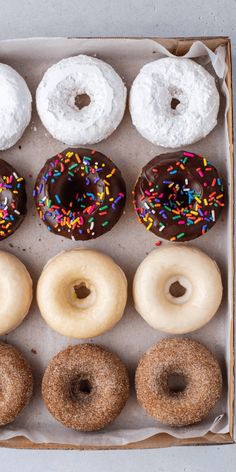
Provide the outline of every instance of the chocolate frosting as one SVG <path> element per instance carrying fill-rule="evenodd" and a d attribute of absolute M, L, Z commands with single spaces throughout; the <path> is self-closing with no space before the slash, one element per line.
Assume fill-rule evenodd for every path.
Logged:
<path fill-rule="evenodd" d="M 22 222 L 26 213 L 26 201 L 27 199 L 25 189 L 25 181 L 10 164 L 0 158 L 0 241 L 12 235 Z"/>
<path fill-rule="evenodd" d="M 216 222 L 224 205 L 224 190 L 216 169 L 206 158 L 187 151 L 180 151 L 167 154 L 163 154 L 155 157 L 143 168 L 141 174 L 136 183 L 134 191 L 134 205 L 140 221 L 151 231 L 159 237 L 173 241 L 186 241 L 194 239 L 206 233 Z"/>
<path fill-rule="evenodd" d="M 69 148 L 46 161 L 37 178 L 34 193 L 37 210 L 41 219 L 53 233 L 76 240 L 86 240 L 98 237 L 110 230 L 120 218 L 124 208 L 126 196 L 125 183 L 118 168 L 108 157 L 97 151 L 88 149 Z"/>

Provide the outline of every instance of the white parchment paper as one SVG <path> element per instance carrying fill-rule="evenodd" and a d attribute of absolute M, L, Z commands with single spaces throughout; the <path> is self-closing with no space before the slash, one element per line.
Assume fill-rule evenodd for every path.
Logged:
<path fill-rule="evenodd" d="M 35 377 L 35 390 L 33 400 L 23 413 L 13 424 L 0 429 L 0 441 L 21 434 L 36 442 L 52 442 L 81 445 L 121 445 L 140 440 L 160 432 L 166 432 L 178 438 L 198 437 L 209 431 L 221 433 L 228 432 L 228 406 L 229 324 L 232 313 L 230 304 L 231 280 L 231 261 L 229 255 L 230 234 L 233 230 L 230 226 L 228 205 L 224 210 L 220 219 L 210 232 L 189 244 L 199 247 L 216 260 L 221 269 L 224 287 L 224 297 L 219 311 L 209 324 L 188 336 L 204 343 L 217 356 L 222 368 L 224 379 L 224 390 L 222 398 L 208 418 L 200 424 L 186 428 L 170 428 L 154 421 L 137 405 L 133 385 L 134 370 L 141 355 L 153 344 L 166 335 L 152 329 L 134 310 L 131 295 L 132 278 L 140 262 L 155 246 L 156 237 L 138 224 L 133 210 L 131 191 L 140 170 L 151 158 L 165 150 L 151 144 L 139 135 L 132 125 L 128 110 L 118 130 L 108 139 L 94 147 L 112 158 L 120 168 L 127 183 L 128 200 L 124 215 L 112 231 L 96 240 L 78 243 L 50 234 L 37 216 L 32 197 L 33 184 L 36 176 L 46 160 L 66 147 L 50 137 L 42 125 L 34 109 L 32 122 L 21 140 L 14 148 L 1 153 L 0 157 L 7 160 L 17 168 L 26 178 L 28 194 L 28 214 L 20 229 L 11 237 L 1 243 L 1 249 L 11 251 L 26 264 L 33 278 L 35 286 L 41 271 L 47 260 L 62 250 L 77 247 L 95 248 L 110 254 L 126 273 L 129 283 L 129 299 L 123 319 L 111 332 L 89 341 L 103 345 L 117 353 L 130 369 L 131 393 L 127 405 L 113 424 L 101 432 L 83 434 L 67 429 L 55 421 L 46 410 L 40 395 L 41 378 L 50 358 L 64 348 L 79 341 L 66 338 L 51 330 L 42 319 L 34 299 L 29 315 L 20 327 L 2 339 L 12 343 L 21 349 L 32 364 Z M 0 41 L 0 62 L 8 63 L 26 78 L 34 97 L 37 84 L 48 67 L 62 58 L 81 53 L 95 55 L 111 64 L 123 78 L 129 88 L 141 66 L 160 57 L 171 54 L 154 40 L 146 39 L 91 39 L 40 38 L 24 40 Z M 230 184 L 230 170 L 229 149 L 226 120 L 227 91 L 224 79 L 226 71 L 224 47 L 220 47 L 213 53 L 197 40 L 185 57 L 192 58 L 206 67 L 216 78 L 221 95 L 221 104 L 218 125 L 208 137 L 186 149 L 206 155 L 217 167 L 224 181 L 226 191 Z M 170 40 L 168 45 L 173 46 L 174 41 Z"/>

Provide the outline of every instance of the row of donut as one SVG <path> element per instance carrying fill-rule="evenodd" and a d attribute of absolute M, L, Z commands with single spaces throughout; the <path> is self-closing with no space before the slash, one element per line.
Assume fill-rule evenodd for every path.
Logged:
<path fill-rule="evenodd" d="M 85 249 L 75 249 L 60 253 L 48 262 L 41 273 L 37 286 L 37 301 L 41 314 L 50 327 L 61 334 L 69 337 L 83 339 L 95 337 L 109 330 L 122 318 L 127 300 L 127 282 L 125 274 L 112 258 L 101 252 Z M 143 260 L 136 272 L 133 283 L 133 296 L 136 310 L 153 328 L 166 332 L 179 334 L 191 332 L 205 325 L 216 313 L 221 303 L 223 290 L 221 276 L 218 265 L 207 255 L 195 247 L 168 245 L 154 250 Z M 1 307 L 0 334 L 5 334 L 19 325 L 27 314 L 32 300 L 32 281 L 26 268 L 17 258 L 9 253 L 0 251 L 1 283 L 8 295 L 5 303 Z"/>
<path fill-rule="evenodd" d="M 163 340 L 149 349 L 139 361 L 135 375 L 135 387 L 138 402 L 151 417 L 160 422 L 174 426 L 186 426 L 199 422 L 209 414 L 216 404 L 222 394 L 222 372 L 217 360 L 205 346 L 193 340 L 187 339 L 173 338 Z M 129 395 L 129 380 L 128 371 L 126 367 L 117 355 L 99 346 L 92 344 L 82 344 L 69 347 L 56 355 L 50 362 L 44 374 L 42 384 L 42 394 L 46 407 L 53 417 L 65 426 L 83 432 L 99 430 L 114 421 L 124 407 Z M 0 426 L 12 422 L 29 402 L 33 392 L 33 377 L 30 365 L 18 350 L 12 346 L 4 343 L 0 343 L 1 395 Z M 174 378 L 177 374 L 182 377 L 182 385 L 176 383 Z"/>
<path fill-rule="evenodd" d="M 165 147 L 175 148 L 191 144 L 203 138 L 216 126 L 220 100 L 214 78 L 202 66 L 190 59 L 178 58 L 162 58 L 146 64 L 134 80 L 130 94 L 130 111 L 133 123 L 141 135 L 153 143 Z M 126 105 L 127 90 L 121 78 L 110 65 L 96 58 L 84 55 L 80 55 L 61 60 L 46 71 L 37 89 L 36 96 L 37 110 L 43 124 L 53 137 L 66 144 L 73 146 L 97 143 L 106 138 L 117 128 L 123 117 Z M 32 97 L 25 81 L 16 71 L 6 64 L 0 64 L 0 78 L 3 91 L 0 107 L 1 124 L 0 131 L 0 150 L 8 149 L 17 142 L 30 122 Z"/>
<path fill-rule="evenodd" d="M 98 237 L 110 230 L 122 215 L 126 199 L 126 189 L 125 182 L 118 167 L 107 157 L 98 151 L 82 148 L 69 148 L 47 160 L 37 177 L 33 194 L 39 216 L 49 230 L 55 234 L 75 240 L 85 240 Z M 216 222 L 224 205 L 224 189 L 216 168 L 204 157 L 188 151 L 180 151 L 154 157 L 142 170 L 133 190 L 134 206 L 139 222 L 156 235 L 167 240 L 181 242 L 191 240 L 205 234 Z M 26 212 L 26 197 L 24 180 L 10 164 L 0 159 L 0 240 L 9 236 L 18 228 Z"/>

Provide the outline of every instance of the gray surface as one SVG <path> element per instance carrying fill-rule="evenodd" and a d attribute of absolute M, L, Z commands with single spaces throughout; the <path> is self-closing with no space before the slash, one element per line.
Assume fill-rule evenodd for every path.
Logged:
<path fill-rule="evenodd" d="M 177 0 L 44 0 L 0 0 L 0 39 L 33 36 L 85 36 L 110 35 L 183 36 L 206 35 L 230 35 L 233 41 L 233 59 L 236 64 L 236 0 Z M 207 447 L 183 447 L 159 450 L 141 451 L 80 452 L 74 451 L 26 451 L 0 450 L 0 470 L 4 472 L 22 471 L 27 472 L 59 472 L 81 470 L 102 472 L 139 471 L 149 472 L 182 471 L 190 472 L 221 471 L 233 472 L 236 468 L 236 446 L 209 446 Z"/>

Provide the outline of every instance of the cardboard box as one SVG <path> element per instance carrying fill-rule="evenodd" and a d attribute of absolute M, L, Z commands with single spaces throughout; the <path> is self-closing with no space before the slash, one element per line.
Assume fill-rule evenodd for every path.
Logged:
<path fill-rule="evenodd" d="M 199 438 L 179 439 L 163 433 L 154 436 L 139 442 L 129 444 L 124 446 L 112 447 L 92 447 L 89 445 L 81 447 L 70 445 L 41 443 L 37 444 L 23 437 L 17 437 L 4 441 L 0 441 L 0 447 L 31 449 L 119 449 L 131 449 L 154 448 L 182 445 L 198 445 L 221 444 L 228 444 L 233 442 L 234 422 L 234 321 L 232 316 L 230 331 L 230 373 L 228 381 L 229 389 L 228 388 L 229 404 L 229 415 L 230 429 L 229 433 L 221 434 L 208 433 L 204 436 Z M 214 50 L 220 45 L 225 45 L 227 50 L 226 55 L 226 61 L 228 68 L 226 80 L 229 92 L 229 107 L 227 119 L 228 123 L 228 130 L 230 146 L 230 170 L 231 174 L 230 201 L 230 216 L 232 223 L 234 218 L 233 191 L 234 187 L 233 183 L 234 175 L 234 163 L 233 144 L 234 140 L 233 131 L 233 110 L 232 87 L 232 75 L 231 46 L 230 39 L 226 37 L 203 37 L 199 38 L 171 38 L 167 39 L 159 38 L 151 38 L 169 49 L 173 54 L 182 55 L 188 51 L 194 41 L 198 39 L 207 45 L 210 49 Z M 234 253 L 234 233 L 231 236 L 231 256 L 233 261 Z M 234 281 L 234 263 L 232 269 L 232 278 Z M 232 306 L 234 306 L 234 295 L 232 292 Z"/>

